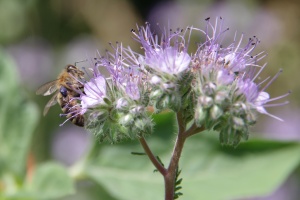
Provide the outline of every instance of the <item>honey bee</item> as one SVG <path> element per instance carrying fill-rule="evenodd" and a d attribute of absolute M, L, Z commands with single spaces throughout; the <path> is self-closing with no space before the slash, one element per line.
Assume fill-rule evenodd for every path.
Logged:
<path fill-rule="evenodd" d="M 74 124 L 78 126 L 84 126 L 84 117 L 77 112 L 79 108 L 78 106 L 78 102 L 75 98 L 80 96 L 80 91 L 83 92 L 84 85 L 78 80 L 84 79 L 84 72 L 80 70 L 74 65 L 67 65 L 63 71 L 59 75 L 56 80 L 48 82 L 44 84 L 37 89 L 36 94 L 46 96 L 50 95 L 56 92 L 51 98 L 46 105 L 43 112 L 44 117 L 48 112 L 50 107 L 51 107 L 57 103 L 59 104 L 64 114 L 61 114 L 66 116 L 67 120 L 69 120 Z"/>

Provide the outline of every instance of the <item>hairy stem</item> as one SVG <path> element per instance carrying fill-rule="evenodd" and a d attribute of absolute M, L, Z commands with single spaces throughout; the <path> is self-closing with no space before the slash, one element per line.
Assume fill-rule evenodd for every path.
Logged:
<path fill-rule="evenodd" d="M 183 123 L 180 112 L 177 115 L 178 131 L 178 133 L 175 144 L 170 163 L 167 169 L 167 173 L 164 177 L 165 185 L 165 200 L 173 200 L 174 198 L 176 171 L 177 170 L 180 158 L 183 148 L 185 142 L 188 137 L 204 130 L 206 129 L 203 127 L 199 128 L 194 124 L 187 130 L 185 130 L 186 125 L 181 123 Z"/>
<path fill-rule="evenodd" d="M 145 137 L 141 137 L 139 140 L 145 152 L 153 164 L 160 173 L 164 176 L 165 176 L 166 172 L 166 170 L 162 165 L 157 159 L 152 152 L 149 147 L 145 139 L 143 138 Z"/>
<path fill-rule="evenodd" d="M 176 170 L 178 166 L 179 161 L 183 148 L 186 137 L 185 138 L 183 132 L 179 132 L 177 136 L 177 137 L 174 148 L 169 166 L 168 166 L 166 175 L 164 176 L 165 186 L 165 200 L 173 200 L 174 198 L 175 184 Z"/>
<path fill-rule="evenodd" d="M 165 188 L 165 200 L 174 200 L 175 191 L 176 171 L 178 169 L 178 165 L 185 141 L 189 137 L 206 129 L 203 127 L 199 128 L 194 123 L 187 131 L 186 128 L 186 124 L 183 119 L 182 114 L 183 113 L 179 112 L 177 113 L 176 113 L 178 128 L 178 132 L 174 148 L 173 150 L 171 159 L 169 165 L 167 169 L 163 166 L 153 154 L 148 145 L 145 139 L 142 136 L 139 140 L 145 152 L 148 156 L 151 161 L 158 171 L 162 174 L 164 178 Z"/>

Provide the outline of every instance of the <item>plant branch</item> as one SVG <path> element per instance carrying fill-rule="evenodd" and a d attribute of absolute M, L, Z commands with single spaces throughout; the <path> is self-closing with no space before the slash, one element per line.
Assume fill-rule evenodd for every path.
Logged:
<path fill-rule="evenodd" d="M 164 177 L 167 172 L 167 171 L 157 159 L 152 152 L 149 147 L 145 139 L 143 138 L 145 137 L 141 137 L 139 140 L 145 152 L 153 164 L 160 173 L 161 173 Z"/>
<path fill-rule="evenodd" d="M 179 132 L 177 136 L 177 137 L 174 148 L 169 166 L 168 166 L 166 175 L 164 176 L 165 184 L 165 200 L 173 200 L 174 198 L 175 186 L 176 170 L 178 167 L 179 160 L 181 155 L 186 138 L 183 133 L 185 132 Z"/>
<path fill-rule="evenodd" d="M 186 138 L 196 134 L 205 130 L 206 130 L 204 126 L 200 127 L 197 127 L 195 123 L 184 133 L 184 135 Z"/>
<path fill-rule="evenodd" d="M 185 122 L 184 124 L 182 113 L 181 112 L 177 112 L 176 115 L 178 127 L 179 131 L 178 129 L 178 133 L 180 133 L 184 132 L 186 127 L 185 126 Z"/>

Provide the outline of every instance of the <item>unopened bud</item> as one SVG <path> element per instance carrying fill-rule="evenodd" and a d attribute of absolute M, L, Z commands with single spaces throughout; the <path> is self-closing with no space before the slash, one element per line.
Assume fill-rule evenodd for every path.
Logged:
<path fill-rule="evenodd" d="M 139 115 L 146 110 L 144 108 L 143 106 L 136 106 L 134 107 L 130 110 L 130 113 L 133 115 Z"/>
<path fill-rule="evenodd" d="M 156 85 L 160 83 L 161 82 L 161 78 L 157 76 L 153 76 L 150 81 L 150 83 Z"/>
<path fill-rule="evenodd" d="M 256 122 L 256 118 L 257 118 L 255 113 L 250 111 L 249 111 L 246 116 L 247 123 L 250 125 L 254 125 Z"/>
<path fill-rule="evenodd" d="M 214 102 L 212 98 L 207 96 L 201 96 L 200 95 L 199 100 L 200 105 L 204 107 L 204 108 L 208 108 L 212 106 Z"/>
<path fill-rule="evenodd" d="M 117 109 L 122 110 L 126 109 L 128 105 L 128 101 L 124 98 L 123 97 L 119 99 L 118 100 L 116 106 Z"/>
<path fill-rule="evenodd" d="M 195 116 L 195 124 L 199 127 L 201 127 L 203 124 L 207 116 L 207 111 L 202 107 L 198 107 L 197 109 L 196 107 Z"/>
<path fill-rule="evenodd" d="M 245 126 L 244 120 L 241 118 L 237 117 L 233 117 L 233 125 L 234 129 L 239 130 L 243 130 Z"/>
<path fill-rule="evenodd" d="M 215 105 L 210 109 L 210 115 L 213 120 L 217 120 L 218 118 L 222 116 L 223 112 L 221 108 L 219 106 Z"/>
<path fill-rule="evenodd" d="M 214 83 L 210 82 L 210 83 L 204 85 L 203 90 L 204 94 L 208 96 L 213 96 L 215 92 L 216 86 Z"/>
<path fill-rule="evenodd" d="M 150 98 L 152 99 L 156 99 L 160 98 L 163 94 L 163 92 L 159 89 L 156 90 L 152 92 L 151 91 Z"/>
<path fill-rule="evenodd" d="M 214 100 L 216 104 L 222 105 L 226 102 L 225 101 L 228 97 L 228 92 L 226 91 L 218 91 L 215 96 Z"/>
<path fill-rule="evenodd" d="M 124 116 L 119 119 L 120 124 L 125 125 L 123 126 L 128 126 L 132 124 L 134 117 L 133 118 L 132 114 L 128 114 Z"/>
<path fill-rule="evenodd" d="M 167 83 L 164 83 L 163 86 L 165 90 L 170 91 L 174 91 L 175 87 L 175 84 L 171 82 Z"/>

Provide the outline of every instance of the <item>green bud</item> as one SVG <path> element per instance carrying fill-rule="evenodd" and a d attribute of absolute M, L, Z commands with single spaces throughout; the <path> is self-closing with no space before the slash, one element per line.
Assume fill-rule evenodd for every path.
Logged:
<path fill-rule="evenodd" d="M 202 107 L 197 107 L 195 113 L 195 124 L 199 127 L 201 127 L 204 123 L 206 119 L 207 115 L 207 111 Z"/>
<path fill-rule="evenodd" d="M 217 120 L 218 118 L 222 116 L 223 112 L 223 111 L 219 106 L 215 105 L 210 109 L 210 115 L 213 120 Z"/>
<path fill-rule="evenodd" d="M 200 96 L 198 100 L 200 105 L 204 107 L 204 108 L 208 108 L 212 106 L 214 102 L 213 99 L 213 98 L 206 96 Z"/>
<path fill-rule="evenodd" d="M 244 130 L 245 126 L 244 120 L 241 118 L 237 117 L 233 117 L 232 119 L 233 121 L 233 125 L 234 129 L 239 130 Z"/>
<path fill-rule="evenodd" d="M 164 90 L 168 92 L 172 92 L 176 90 L 176 85 L 174 83 L 170 82 L 168 83 L 164 83 L 163 86 Z"/>
<path fill-rule="evenodd" d="M 123 116 L 119 119 L 119 123 L 125 126 L 130 126 L 132 123 L 134 118 L 132 114 L 127 114 Z"/>
<path fill-rule="evenodd" d="M 210 83 L 205 84 L 202 89 L 204 94 L 208 96 L 213 96 L 215 93 L 216 85 L 214 83 L 210 82 Z"/>
<path fill-rule="evenodd" d="M 94 110 L 94 111 L 87 113 L 87 120 L 85 121 L 89 121 L 93 123 L 95 122 L 96 124 L 97 122 L 100 123 L 105 120 L 106 120 L 108 116 L 108 112 L 105 110 Z"/>
<path fill-rule="evenodd" d="M 145 108 L 142 106 L 135 106 L 131 109 L 130 110 L 129 112 L 133 115 L 135 116 L 138 115 L 139 115 L 145 112 Z"/>
<path fill-rule="evenodd" d="M 143 134 L 144 137 L 145 134 L 149 134 L 153 131 L 152 130 L 153 125 L 150 119 L 148 118 L 143 118 L 139 119 L 136 119 L 134 123 L 134 126 L 136 130 L 135 133 L 142 134 Z M 139 136 L 141 136 L 140 134 Z"/>
<path fill-rule="evenodd" d="M 111 106 L 112 103 L 111 102 L 108 98 L 104 97 L 106 98 L 103 98 L 104 102 L 109 106 Z"/>
<path fill-rule="evenodd" d="M 231 129 L 227 126 L 228 127 L 223 128 L 220 132 L 219 138 L 220 142 L 222 145 L 226 145 L 229 144 L 229 135 L 230 131 L 228 130 Z"/>
<path fill-rule="evenodd" d="M 214 101 L 216 104 L 223 105 L 227 99 L 228 97 L 228 92 L 226 91 L 218 91 L 215 96 Z"/>
<path fill-rule="evenodd" d="M 238 131 L 236 131 L 235 135 L 234 133 L 233 146 L 236 147 L 237 147 L 240 142 L 242 138 L 242 132 Z"/>
<path fill-rule="evenodd" d="M 247 124 L 252 125 L 254 125 L 256 122 L 256 118 L 257 118 L 255 113 L 251 111 L 249 111 L 246 116 Z"/>
<path fill-rule="evenodd" d="M 117 100 L 116 109 L 121 110 L 127 110 L 128 105 L 128 101 L 123 97 Z"/>
<path fill-rule="evenodd" d="M 159 89 L 156 90 L 152 92 L 151 91 L 150 98 L 152 99 L 156 99 L 160 98 L 163 94 L 163 92 Z"/>
<path fill-rule="evenodd" d="M 247 111 L 247 107 L 244 103 L 240 102 L 238 102 L 233 105 L 232 110 L 233 114 L 238 115 L 238 116 L 245 115 L 246 111 Z"/>

